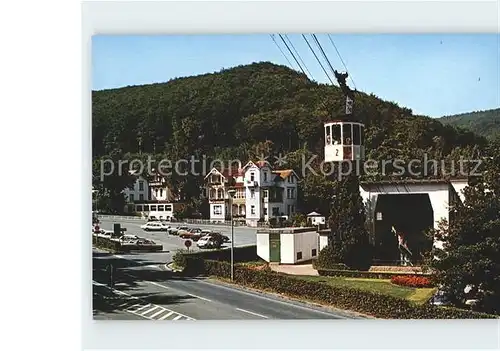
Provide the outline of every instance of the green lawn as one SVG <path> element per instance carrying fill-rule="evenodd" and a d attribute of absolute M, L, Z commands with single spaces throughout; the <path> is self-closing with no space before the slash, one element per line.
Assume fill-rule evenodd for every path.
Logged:
<path fill-rule="evenodd" d="M 415 288 L 399 286 L 391 283 L 389 279 L 375 279 L 357 278 L 335 277 L 313 276 L 294 276 L 301 279 L 320 282 L 334 286 L 354 288 L 392 296 L 408 300 L 418 304 L 422 304 L 428 300 L 433 294 L 435 290 L 434 288 Z"/>

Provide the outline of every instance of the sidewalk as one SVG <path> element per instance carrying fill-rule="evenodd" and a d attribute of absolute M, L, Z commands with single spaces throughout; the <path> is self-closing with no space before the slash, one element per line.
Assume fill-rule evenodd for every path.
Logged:
<path fill-rule="evenodd" d="M 317 276 L 319 275 L 317 271 L 318 270 L 313 269 L 312 264 L 305 264 L 287 265 L 271 264 L 269 265 L 271 269 L 272 270 L 281 273 L 283 273 L 293 275 L 300 275 Z"/>

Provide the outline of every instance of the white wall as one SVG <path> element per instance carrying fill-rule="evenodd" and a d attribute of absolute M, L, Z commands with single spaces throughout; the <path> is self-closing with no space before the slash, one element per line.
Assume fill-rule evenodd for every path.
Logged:
<path fill-rule="evenodd" d="M 294 236 L 298 234 L 280 234 L 280 263 L 285 264 L 294 264 L 296 256 L 295 251 Z"/>
<path fill-rule="evenodd" d="M 321 251 L 324 247 L 328 246 L 328 236 L 324 235 L 320 235 L 319 238 L 319 251 Z"/>
<path fill-rule="evenodd" d="M 317 258 L 319 251 L 319 234 L 316 232 L 306 232 L 302 233 L 293 234 L 294 238 L 294 263 L 297 263 L 310 260 L 313 258 L 312 253 L 312 249 L 316 249 L 316 256 L 313 257 Z M 302 259 L 297 260 L 297 253 L 302 251 Z"/>
<path fill-rule="evenodd" d="M 256 241 L 257 247 L 257 255 L 262 259 L 268 263 L 270 259 L 269 254 L 270 256 L 269 238 L 269 234 L 267 233 L 257 233 Z"/>
<path fill-rule="evenodd" d="M 133 195 L 133 201 L 140 201 L 140 195 L 143 195 L 143 200 L 141 201 L 146 201 L 149 200 L 149 191 L 148 182 L 141 176 L 139 176 L 136 180 L 134 184 L 132 189 L 126 187 L 123 191 L 127 202 L 132 202 L 130 195 Z M 143 186 L 143 190 L 140 190 L 140 182 L 142 182 Z"/>

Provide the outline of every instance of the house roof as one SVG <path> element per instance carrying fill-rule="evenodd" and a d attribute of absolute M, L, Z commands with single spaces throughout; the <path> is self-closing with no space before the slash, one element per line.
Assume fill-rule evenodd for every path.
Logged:
<path fill-rule="evenodd" d="M 223 169 L 222 172 L 216 168 L 211 168 L 213 169 L 209 172 L 207 174 L 204 179 L 208 178 L 210 175 L 215 174 L 213 173 L 219 174 L 225 178 L 235 177 L 239 176 L 243 174 L 243 170 L 241 169 L 236 168 L 228 169 Z"/>
<path fill-rule="evenodd" d="M 314 217 L 321 216 L 321 214 L 317 212 L 313 211 L 315 212 L 312 212 L 306 215 L 309 217 Z"/>
<path fill-rule="evenodd" d="M 261 160 L 254 162 L 250 160 L 250 161 L 246 162 L 248 163 L 243 167 L 243 171 L 244 170 L 249 167 L 254 166 L 255 166 L 258 168 L 262 168 L 268 166 L 266 167 L 272 168 L 272 167 L 268 161 L 261 161 Z"/>
<path fill-rule="evenodd" d="M 278 175 L 282 178 L 285 179 L 293 173 L 294 173 L 294 171 L 290 169 L 286 170 L 276 170 L 271 173 L 273 173 Z"/>

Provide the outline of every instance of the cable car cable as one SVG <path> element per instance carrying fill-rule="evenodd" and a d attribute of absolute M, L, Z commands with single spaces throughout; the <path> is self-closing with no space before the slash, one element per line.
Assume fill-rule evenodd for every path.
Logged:
<path fill-rule="evenodd" d="M 320 65 L 323 71 L 333 86 L 334 84 L 332 80 L 328 74 L 326 70 L 321 62 L 321 61 L 316 54 L 314 50 L 307 39 L 303 33 L 302 36 L 304 40 L 305 40 L 309 48 L 313 54 Z"/>
<path fill-rule="evenodd" d="M 295 56 L 290 48 L 286 42 L 281 34 L 278 34 L 281 39 L 294 59 L 297 64 L 302 72 L 303 72 L 303 74 L 307 76 L 307 75 L 302 67 Z"/>
<path fill-rule="evenodd" d="M 338 49 L 330 35 L 331 34 L 327 34 L 329 39 L 336 51 L 346 71 L 349 75 L 349 77 L 350 77 L 355 89 L 357 90 L 356 84 L 355 83 L 351 75 L 350 75 L 346 65 Z"/>
<path fill-rule="evenodd" d="M 286 55 L 279 45 L 275 39 L 274 35 L 272 34 L 270 34 L 271 37 L 274 42 L 278 48 L 285 58 L 288 63 L 289 63 L 290 67 L 294 69 L 294 67 L 291 62 Z"/>
<path fill-rule="evenodd" d="M 299 59 L 312 80 L 314 80 L 313 76 L 312 75 L 308 69 L 306 65 L 302 59 L 300 55 L 294 46 L 289 37 L 285 34 L 284 36 L 288 41 L 290 45 Z"/>

